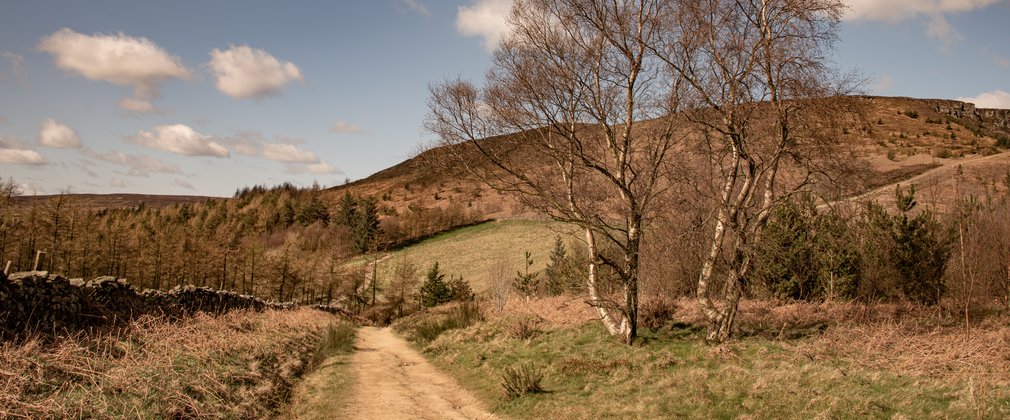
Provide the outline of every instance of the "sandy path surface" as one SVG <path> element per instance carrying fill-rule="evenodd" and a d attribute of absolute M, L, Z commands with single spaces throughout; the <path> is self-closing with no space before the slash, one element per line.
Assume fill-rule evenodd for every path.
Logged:
<path fill-rule="evenodd" d="M 356 351 L 351 358 L 349 371 L 354 377 L 354 388 L 347 404 L 343 418 L 368 419 L 398 419 L 411 418 L 434 419 L 485 419 L 494 417 L 484 409 L 478 400 L 461 388 L 449 377 L 438 371 L 404 340 L 397 336 L 389 328 L 361 327 L 357 333 Z"/>

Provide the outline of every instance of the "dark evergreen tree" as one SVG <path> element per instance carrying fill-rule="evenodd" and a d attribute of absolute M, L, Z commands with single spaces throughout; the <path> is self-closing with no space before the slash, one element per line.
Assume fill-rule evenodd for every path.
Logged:
<path fill-rule="evenodd" d="M 338 203 L 336 213 L 334 216 L 333 222 L 338 225 L 342 225 L 350 227 L 356 218 L 357 199 L 348 192 L 345 192 Z"/>
<path fill-rule="evenodd" d="M 304 226 L 317 222 L 322 222 L 324 226 L 329 223 L 330 217 L 327 209 L 323 203 L 315 196 L 313 196 L 310 202 L 300 210 L 296 218 L 299 223 Z"/>
<path fill-rule="evenodd" d="M 376 238 L 379 232 L 379 228 L 378 209 L 375 200 L 370 197 L 359 202 L 358 208 L 352 221 L 351 228 L 356 250 L 362 253 L 367 252 L 374 247 Z"/>
<path fill-rule="evenodd" d="M 568 285 L 572 282 L 573 272 L 572 268 L 573 263 L 562 240 L 560 235 L 557 235 L 549 259 L 550 261 L 544 270 L 545 278 L 545 292 L 549 295 L 555 296 L 564 292 Z"/>
<path fill-rule="evenodd" d="M 441 272 L 438 262 L 435 262 L 431 269 L 427 272 L 425 280 L 421 287 L 421 302 L 424 307 L 434 307 L 448 302 L 452 300 L 452 292 L 445 281 L 445 274 Z"/>

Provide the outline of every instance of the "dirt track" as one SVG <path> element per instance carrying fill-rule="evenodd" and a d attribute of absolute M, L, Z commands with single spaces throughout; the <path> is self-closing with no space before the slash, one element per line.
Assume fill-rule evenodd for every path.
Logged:
<path fill-rule="evenodd" d="M 356 350 L 350 361 L 349 373 L 354 376 L 354 388 L 346 405 L 346 411 L 341 418 L 374 419 L 401 418 L 446 419 L 485 419 L 494 417 L 483 409 L 478 400 L 461 388 L 449 377 L 438 371 L 405 341 L 397 336 L 388 328 L 361 327 L 357 333 Z"/>

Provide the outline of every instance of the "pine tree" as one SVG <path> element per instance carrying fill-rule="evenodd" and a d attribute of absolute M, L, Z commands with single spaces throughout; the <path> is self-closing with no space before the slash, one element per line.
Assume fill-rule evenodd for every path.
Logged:
<path fill-rule="evenodd" d="M 434 307 L 451 301 L 452 297 L 452 292 L 445 281 L 445 274 L 441 272 L 437 260 L 427 273 L 425 280 L 421 287 L 421 302 L 424 307 Z"/>
<path fill-rule="evenodd" d="M 546 278 L 545 290 L 547 294 L 554 296 L 558 295 L 564 292 L 570 275 L 570 263 L 566 248 L 559 234 L 555 239 L 554 246 L 549 257 L 550 262 L 544 270 Z"/>
<path fill-rule="evenodd" d="M 533 261 L 531 252 L 527 251 L 524 254 L 525 268 L 525 272 L 519 271 L 513 281 L 513 287 L 520 293 L 525 296 L 527 300 L 535 294 L 539 283 L 538 277 L 539 273 L 535 272 L 531 274 L 529 271 L 530 266 L 532 266 Z"/>
<path fill-rule="evenodd" d="M 374 244 L 375 239 L 379 231 L 378 209 L 375 200 L 370 197 L 359 202 L 359 206 L 352 221 L 351 228 L 355 247 L 358 251 L 363 253 L 368 251 Z"/>
<path fill-rule="evenodd" d="M 351 226 L 356 217 L 357 200 L 349 192 L 345 192 L 338 203 L 337 211 L 334 217 L 333 222 L 338 225 Z"/>

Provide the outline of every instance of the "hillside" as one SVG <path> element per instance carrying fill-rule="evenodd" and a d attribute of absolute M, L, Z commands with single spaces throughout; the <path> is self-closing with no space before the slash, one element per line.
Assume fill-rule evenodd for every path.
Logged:
<path fill-rule="evenodd" d="M 913 177 L 937 166 L 971 160 L 975 156 L 999 153 L 1010 145 L 1010 110 L 978 109 L 971 104 L 957 101 L 895 97 L 867 97 L 856 98 L 863 114 L 843 129 L 845 143 L 866 161 L 866 171 L 858 176 L 860 184 L 854 191 L 866 191 Z M 335 196 L 348 192 L 355 194 L 381 197 L 383 204 L 402 212 L 412 205 L 425 208 L 434 207 L 464 206 L 490 218 L 512 217 L 523 214 L 523 208 L 513 200 L 471 180 L 467 180 L 462 172 L 446 174 L 436 170 L 430 162 L 438 150 L 428 150 L 412 158 L 360 180 L 325 190 Z M 985 173 L 962 179 L 962 185 L 970 184 L 980 188 L 1000 181 L 1005 175 Z"/>
<path fill-rule="evenodd" d="M 142 288 L 165 289 L 184 284 L 209 285 L 278 300 L 296 300 L 306 303 L 329 302 L 362 282 L 348 260 L 370 246 L 384 253 L 455 228 L 487 220 L 536 219 L 516 201 L 454 171 L 437 170 L 434 156 L 443 151 L 435 148 L 364 179 L 329 189 L 304 189 L 288 184 L 268 188 L 261 186 L 243 188 L 232 198 L 130 194 L 96 195 L 63 195 L 68 202 L 60 205 L 58 196 L 19 197 L 14 203 L 43 203 L 37 207 L 12 206 L 4 208 L 4 230 L 0 244 L 0 262 L 12 261 L 11 271 L 31 270 L 38 250 L 45 252 L 39 268 L 75 277 L 102 275 L 124 277 Z M 896 184 L 916 182 L 920 206 L 945 210 L 958 199 L 970 197 L 981 203 L 1006 192 L 1010 183 L 1007 174 L 1010 155 L 1003 151 L 1010 143 L 1010 111 L 977 109 L 962 102 L 903 98 L 854 97 L 859 112 L 840 131 L 860 167 L 836 199 L 852 201 L 852 197 L 891 201 Z M 423 269 L 440 260 L 449 274 L 463 275 L 478 291 L 486 289 L 490 261 L 500 258 L 511 259 L 510 275 L 521 268 L 522 251 L 533 251 L 534 271 L 544 265 L 554 234 L 542 226 L 524 227 L 518 222 L 481 226 L 435 238 L 398 253 L 380 264 L 380 276 L 402 255 Z M 358 203 L 373 200 L 377 228 L 362 238 L 341 214 L 340 201 L 347 193 L 359 198 Z M 681 276 L 689 284 L 691 254 L 668 251 L 674 247 L 656 244 L 658 261 L 683 260 L 683 264 L 664 264 L 654 267 L 683 267 L 684 273 L 653 273 L 648 276 L 667 279 Z M 497 231 L 496 226 L 516 227 L 515 231 Z"/>
<path fill-rule="evenodd" d="M 865 96 L 858 98 L 863 115 L 843 129 L 846 143 L 867 161 L 867 171 L 860 176 L 862 186 L 856 188 L 865 191 L 913 177 L 933 168 L 951 163 L 972 160 L 973 155 L 991 155 L 1010 145 L 1010 110 L 980 109 L 969 103 L 947 100 Z M 426 150 L 407 160 L 350 183 L 322 190 L 321 199 L 332 209 L 340 198 L 346 191 L 356 195 L 376 197 L 388 213 L 404 214 L 412 209 L 458 209 L 481 215 L 485 219 L 509 218 L 525 214 L 524 209 L 514 200 L 466 177 L 462 171 L 439 171 L 431 162 L 438 150 Z M 136 207 L 141 204 L 150 207 L 161 208 L 184 203 L 197 203 L 212 199 L 229 199 L 219 197 L 136 194 L 66 194 L 84 207 L 92 209 Z M 992 174 L 988 170 L 983 174 L 963 178 L 961 182 L 983 187 L 1004 179 L 1006 174 Z M 21 196 L 17 202 L 26 205 L 45 202 L 55 195 Z"/>

